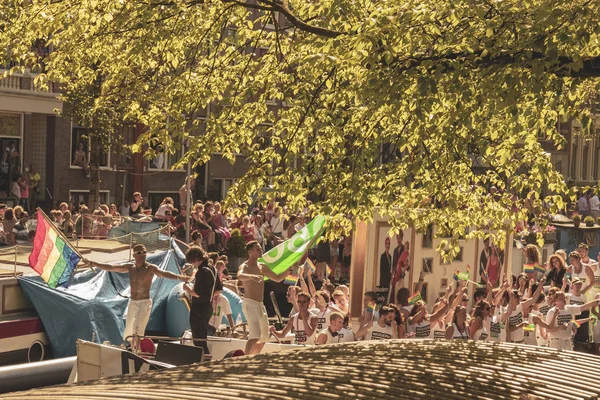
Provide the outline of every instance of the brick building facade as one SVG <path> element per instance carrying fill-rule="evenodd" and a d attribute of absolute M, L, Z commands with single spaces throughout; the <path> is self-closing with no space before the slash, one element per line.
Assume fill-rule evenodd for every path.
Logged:
<path fill-rule="evenodd" d="M 78 143 L 83 143 L 89 159 L 89 141 L 82 138 L 86 133 L 86 129 L 73 124 L 70 120 L 57 116 L 55 110 L 62 110 L 62 104 L 57 98 L 57 93 L 32 89 L 32 75 L 14 75 L 0 80 L 0 148 L 6 153 L 12 144 L 16 150 L 11 158 L 5 154 L 0 157 L 0 197 L 7 197 L 15 165 L 22 171 L 27 171 L 32 163 L 41 176 L 39 205 L 50 208 L 62 201 L 77 203 L 82 200 L 87 202 L 92 188 L 91 182 L 81 167 L 73 165 L 73 156 Z M 129 200 L 133 192 L 139 190 L 154 210 L 164 196 L 178 197 L 178 191 L 184 182 L 186 170 L 170 170 L 176 156 L 165 155 L 162 163 L 158 169 L 155 160 L 144 160 L 141 154 L 122 154 L 112 151 L 102 156 L 100 176 L 101 201 L 121 205 L 124 199 Z M 215 153 L 209 162 L 195 170 L 198 176 L 195 198 L 222 199 L 230 185 L 247 171 L 247 166 L 241 157 L 233 165 Z M 140 132 L 138 128 L 131 127 L 123 132 L 127 144 L 133 144 Z"/>

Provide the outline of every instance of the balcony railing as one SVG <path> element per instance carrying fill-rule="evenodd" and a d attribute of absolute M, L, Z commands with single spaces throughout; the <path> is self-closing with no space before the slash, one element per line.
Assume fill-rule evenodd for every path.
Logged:
<path fill-rule="evenodd" d="M 0 69 L 0 90 L 3 89 L 21 90 L 25 91 L 43 93 L 49 93 L 55 91 L 53 85 L 50 83 L 46 89 L 35 88 L 34 82 L 35 74 L 14 74 L 3 77 L 4 70 Z"/>

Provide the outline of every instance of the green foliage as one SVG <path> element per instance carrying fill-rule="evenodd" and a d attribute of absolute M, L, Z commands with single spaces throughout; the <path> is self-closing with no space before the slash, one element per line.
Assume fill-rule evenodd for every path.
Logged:
<path fill-rule="evenodd" d="M 572 217 L 572 221 L 575 222 L 579 222 L 577 223 L 581 222 L 581 215 L 577 214 L 574 214 Z"/>
<path fill-rule="evenodd" d="M 545 136 L 555 148 L 563 148 L 566 140 L 556 128 L 557 123 L 575 118 L 582 122 L 582 134 L 589 135 L 593 122 L 585 105 L 597 97 L 600 85 L 592 59 L 600 55 L 600 2 L 585 0 L 480 1 L 476 0 L 368 0 L 356 1 L 324 0 L 316 2 L 259 0 L 253 5 L 231 0 L 209 1 L 172 0 L 163 2 L 96 0 L 66 1 L 14 0 L 1 3 L 0 58 L 17 62 L 19 68 L 40 69 L 40 61 L 31 51 L 31 42 L 46 36 L 55 51 L 46 63 L 48 76 L 35 82 L 58 82 L 74 116 L 94 128 L 94 134 L 118 142 L 113 126 L 140 123 L 148 128 L 131 150 L 153 155 L 148 143 L 160 140 L 170 152 L 190 139 L 181 163 L 202 164 L 216 152 L 232 162 L 241 154 L 249 164 L 248 173 L 233 186 L 227 198 L 230 204 L 273 197 L 286 199 L 291 209 L 303 209 L 310 194 L 319 200 L 310 204 L 310 213 L 329 215 L 330 235 L 351 228 L 354 220 L 372 221 L 374 210 L 390 218 L 395 230 L 412 225 L 423 232 L 430 223 L 436 223 L 442 236 L 452 237 L 451 246 L 469 228 L 468 238 L 491 234 L 497 240 L 533 210 L 540 226 L 546 224 L 546 213 L 560 211 L 575 192 L 567 188 L 564 177 L 556 171 L 538 139 Z M 274 10 L 282 14 L 281 22 L 268 29 Z M 490 186 L 499 188 L 496 196 L 486 195 Z M 271 100 L 284 105 L 280 110 L 270 106 Z"/>
<path fill-rule="evenodd" d="M 595 219 L 591 216 L 586 216 L 583 221 L 586 225 L 587 226 L 594 226 L 595 222 Z"/>
<path fill-rule="evenodd" d="M 246 243 L 241 234 L 240 229 L 233 229 L 231 233 L 231 237 L 227 244 L 227 248 L 229 256 L 242 257 L 246 257 L 247 255 L 246 247 Z"/>

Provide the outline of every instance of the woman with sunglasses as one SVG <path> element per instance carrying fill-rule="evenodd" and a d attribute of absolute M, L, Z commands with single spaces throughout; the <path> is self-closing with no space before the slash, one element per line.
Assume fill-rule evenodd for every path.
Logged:
<path fill-rule="evenodd" d="M 488 333 L 489 320 L 491 308 L 490 304 L 485 300 L 481 300 L 475 305 L 474 317 L 469 326 L 469 335 L 472 340 L 487 340 L 489 334 Z"/>

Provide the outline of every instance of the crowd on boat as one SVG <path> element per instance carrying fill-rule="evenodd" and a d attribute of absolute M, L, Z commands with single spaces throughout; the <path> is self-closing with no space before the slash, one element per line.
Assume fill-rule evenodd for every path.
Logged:
<path fill-rule="evenodd" d="M 307 264 L 295 265 L 277 275 L 265 265 L 258 262 L 264 248 L 256 241 L 249 241 L 246 246 L 248 258 L 239 268 L 235 281 L 226 273 L 227 258 L 216 253 L 208 253 L 198 246 L 191 246 L 186 253 L 186 261 L 191 264 L 189 272 L 179 275 L 161 272 L 145 263 L 145 248 L 141 245 L 134 248 L 135 263 L 128 266 L 112 266 L 95 263 L 91 265 L 116 272 L 128 272 L 131 278 L 132 302 L 142 300 L 142 306 L 128 307 L 126 335 L 143 335 L 151 306 L 147 276 L 155 274 L 165 278 L 182 280 L 187 293 L 191 296 L 190 325 L 195 344 L 208 350 L 206 337 L 221 328 L 223 316 L 231 329 L 234 325 L 230 305 L 221 290 L 229 286 L 241 294 L 249 333 L 245 354 L 259 353 L 268 340 L 289 340 L 302 345 L 318 345 L 359 340 L 422 339 L 483 340 L 531 344 L 572 351 L 574 343 L 584 343 L 593 340 L 600 342 L 600 324 L 595 324 L 600 315 L 600 294 L 593 294 L 600 280 L 600 269 L 597 262 L 589 258 L 587 246 L 582 243 L 577 250 L 568 254 L 559 250 L 542 266 L 538 247 L 529 245 L 523 249 L 529 262 L 538 267 L 496 284 L 489 280 L 483 285 L 456 278 L 456 285 L 449 285 L 444 294 L 429 307 L 419 294 L 423 279 L 421 274 L 415 294 L 403 287 L 398 290 L 393 303 L 378 305 L 376 292 L 364 292 L 361 315 L 355 316 L 350 313 L 350 294 L 347 286 L 318 278 Z M 299 276 L 297 283 L 288 287 L 287 300 L 293 307 L 286 324 L 278 328 L 270 324 L 263 300 L 265 277 L 279 283 L 292 274 Z"/>
<path fill-rule="evenodd" d="M 164 274 L 145 263 L 146 248 L 134 248 L 135 263 L 117 270 L 107 265 L 94 264 L 106 269 L 130 274 L 132 289 L 143 288 L 131 301 L 145 300 L 138 306 L 129 308 L 129 313 L 137 313 L 137 318 L 127 316 L 127 335 L 143 335 L 147 320 L 149 293 L 148 276 L 153 275 L 186 281 L 186 290 L 191 299 L 190 324 L 198 345 L 205 346 L 205 338 L 222 327 L 222 316 L 234 327 L 230 306 L 221 288 L 228 288 L 243 297 L 243 309 L 249 329 L 248 353 L 258 353 L 270 336 L 282 341 L 292 335 L 296 344 L 320 344 L 359 340 L 374 340 L 400 338 L 431 338 L 462 339 L 520 342 L 562 349 L 572 349 L 581 343 L 597 342 L 596 353 L 600 348 L 600 324 L 595 323 L 599 315 L 600 269 L 597 262 L 589 257 L 587 245 L 583 243 L 569 255 L 560 250 L 543 262 L 537 246 L 529 245 L 523 248 L 527 266 L 522 274 L 500 281 L 498 274 L 482 274 L 483 286 L 459 278 L 431 306 L 419 298 L 420 286 L 412 294 L 401 281 L 393 302 L 380 304 L 376 292 L 364 292 L 362 315 L 351 315 L 349 308 L 350 300 L 347 284 L 351 253 L 351 235 L 329 242 L 321 242 L 310 252 L 315 268 L 305 268 L 303 262 L 278 276 L 257 261 L 263 253 L 296 233 L 308 223 L 308 209 L 291 212 L 285 207 L 272 204 L 262 207 L 243 204 L 224 215 L 219 202 L 196 202 L 192 207 L 191 244 L 185 259 L 194 267 L 182 275 Z M 89 233 L 97 233 L 102 220 L 125 216 L 137 221 L 164 221 L 175 237 L 185 236 L 185 208 L 181 214 L 174 206 L 172 198 L 166 197 L 154 214 L 145 203 L 140 193 L 135 193 L 131 202 L 120 210 L 114 205 L 102 205 L 92 212 L 82 203 L 77 209 L 76 218 L 93 221 Z M 280 282 L 290 275 L 298 276 L 297 283 L 288 287 L 287 299 L 293 309 L 286 324 L 278 329 L 269 325 L 264 303 L 264 277 Z M 225 252 L 236 230 L 245 246 L 247 260 L 237 268 L 237 274 L 230 274 Z M 62 202 L 49 215 L 66 234 L 78 234 L 71 205 Z M 11 215 L 16 211 L 2 208 L 0 212 Z M 23 210 L 19 210 L 21 218 L 28 218 Z"/>

